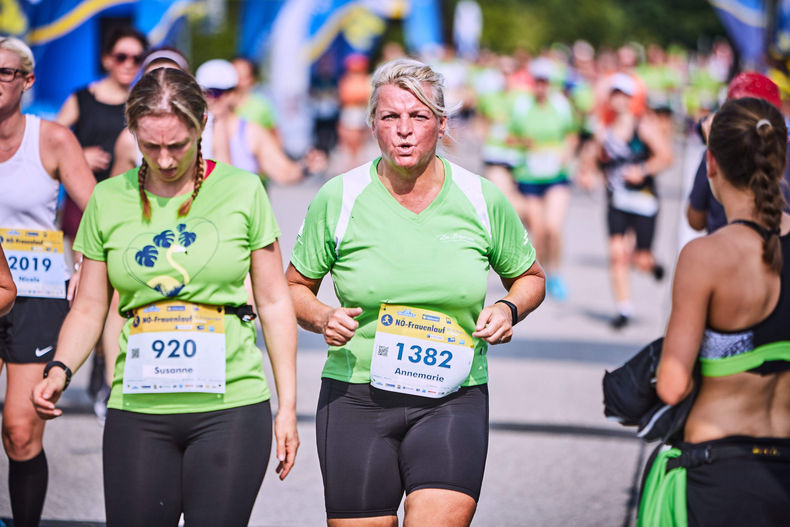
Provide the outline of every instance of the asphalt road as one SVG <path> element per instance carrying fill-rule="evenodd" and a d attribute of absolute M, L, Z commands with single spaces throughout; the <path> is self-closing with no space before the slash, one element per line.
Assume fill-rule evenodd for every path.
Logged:
<path fill-rule="evenodd" d="M 491 435 L 485 479 L 474 526 L 633 526 L 636 487 L 650 447 L 635 438 L 633 432 L 605 420 L 602 413 L 601 379 L 605 369 L 618 365 L 645 343 L 662 333 L 668 316 L 670 275 L 680 244 L 690 236 L 681 223 L 685 179 L 699 159 L 700 147 L 677 145 L 675 166 L 659 178 L 662 206 L 656 240 L 656 253 L 670 273 L 660 284 L 651 277 L 633 274 L 634 323 L 617 333 L 606 324 L 615 311 L 608 280 L 603 191 L 587 193 L 575 188 L 565 230 L 566 244 L 564 272 L 571 296 L 562 304 L 550 299 L 517 328 L 513 342 L 489 350 Z M 104 525 L 101 466 L 101 427 L 92 413 L 85 391 L 87 368 L 78 373 L 68 392 L 65 415 L 47 425 L 45 447 L 50 466 L 49 488 L 42 526 Z M 295 469 L 285 482 L 278 481 L 272 464 L 258 497 L 250 526 L 318 526 L 324 524 L 322 487 L 315 446 L 314 415 L 325 349 L 321 337 L 301 332 L 299 350 L 299 431 L 302 443 Z M 271 198 L 282 231 L 283 254 L 288 255 L 306 208 L 321 182 L 308 181 L 298 187 L 269 189 Z M 477 162 L 460 147 L 446 154 L 473 170 Z M 0 486 L 0 518 L 10 517 L 10 506 L 4 486 Z M 496 276 L 489 277 L 489 299 L 499 298 L 504 292 Z M 321 297 L 331 302 L 333 295 L 329 278 L 322 286 Z M 8 461 L 0 455 L 0 479 L 4 482 Z M 5 393 L 4 375 L 0 392 Z"/>

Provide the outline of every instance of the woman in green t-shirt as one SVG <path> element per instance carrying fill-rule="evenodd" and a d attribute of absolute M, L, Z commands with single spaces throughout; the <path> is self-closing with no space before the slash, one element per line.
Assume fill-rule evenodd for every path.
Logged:
<path fill-rule="evenodd" d="M 374 75 L 368 119 L 383 155 L 326 183 L 312 201 L 292 255 L 287 274 L 299 322 L 304 328 L 322 334 L 329 347 L 316 414 L 318 452 L 324 481 L 326 510 L 329 526 L 397 525 L 397 511 L 405 491 L 406 525 L 434 525 L 439 517 L 444 525 L 468 525 L 473 517 L 482 482 L 488 439 L 487 345 L 509 342 L 515 324 L 539 305 L 545 295 L 544 276 L 524 227 L 506 197 L 491 183 L 436 155 L 437 144 L 444 132 L 447 119 L 441 76 L 424 64 L 410 59 L 399 59 L 382 65 Z M 501 300 L 485 306 L 487 277 L 491 268 L 498 274 L 509 293 Z M 341 307 L 326 305 L 316 297 L 322 278 L 330 272 Z"/>
<path fill-rule="evenodd" d="M 187 524 L 246 525 L 266 469 L 271 445 L 271 414 L 251 306 L 246 305 L 245 277 L 249 274 L 276 383 L 279 406 L 274 425 L 281 480 L 290 472 L 298 446 L 295 404 L 296 323 L 282 268 L 277 238 L 280 234 L 265 192 L 257 176 L 202 157 L 199 139 L 206 121 L 206 103 L 193 77 L 173 68 L 161 68 L 145 74 L 132 91 L 125 109 L 128 125 L 144 158 L 141 167 L 102 182 L 91 197 L 74 244 L 85 255 L 80 288 L 59 336 L 57 352 L 32 396 L 41 418 L 55 418 L 63 412 L 54 406 L 100 335 L 113 287 L 118 291 L 120 313 L 129 319 L 123 327 L 104 433 L 103 457 L 106 514 L 108 525 L 176 526 L 183 512 Z"/>

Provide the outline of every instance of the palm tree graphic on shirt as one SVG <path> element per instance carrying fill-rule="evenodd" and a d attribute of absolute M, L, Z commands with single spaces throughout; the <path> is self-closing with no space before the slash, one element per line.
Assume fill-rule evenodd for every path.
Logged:
<path fill-rule="evenodd" d="M 165 258 L 171 267 L 181 276 L 180 280 L 168 274 L 157 275 L 146 282 L 148 286 L 167 297 L 175 297 L 190 281 L 190 276 L 186 269 L 175 261 L 173 257 L 174 253 L 187 253 L 187 248 L 197 240 L 197 233 L 187 230 L 186 225 L 182 223 L 177 225 L 177 235 L 173 230 L 167 229 L 153 236 L 152 244 L 146 245 L 135 253 L 135 261 L 140 266 L 152 268 L 159 257 L 160 249 L 165 249 Z"/>

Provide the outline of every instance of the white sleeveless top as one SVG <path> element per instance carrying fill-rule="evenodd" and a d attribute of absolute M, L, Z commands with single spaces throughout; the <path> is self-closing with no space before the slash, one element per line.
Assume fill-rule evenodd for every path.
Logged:
<path fill-rule="evenodd" d="M 56 209 L 60 185 L 59 181 L 50 176 L 43 166 L 40 153 L 40 133 L 41 121 L 39 117 L 25 114 L 26 119 L 24 137 L 18 149 L 10 159 L 0 163 L 0 222 L 1 228 L 19 228 L 54 231 L 58 230 L 55 224 Z"/>

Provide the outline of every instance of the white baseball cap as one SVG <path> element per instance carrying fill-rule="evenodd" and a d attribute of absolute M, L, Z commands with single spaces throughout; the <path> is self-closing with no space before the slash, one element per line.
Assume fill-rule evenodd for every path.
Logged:
<path fill-rule="evenodd" d="M 619 91 L 630 97 L 633 96 L 636 90 L 636 86 L 634 80 L 628 75 L 624 73 L 617 73 L 612 75 L 610 83 L 610 92 Z"/>
<path fill-rule="evenodd" d="M 539 57 L 532 60 L 529 65 L 529 74 L 536 80 L 540 79 L 545 80 L 551 80 L 554 75 L 554 64 L 548 59 L 541 57 Z"/>
<path fill-rule="evenodd" d="M 213 89 L 226 90 L 234 88 L 238 85 L 238 75 L 231 62 L 221 59 L 213 59 L 202 64 L 195 73 L 195 77 L 199 85 L 204 89 Z"/>

